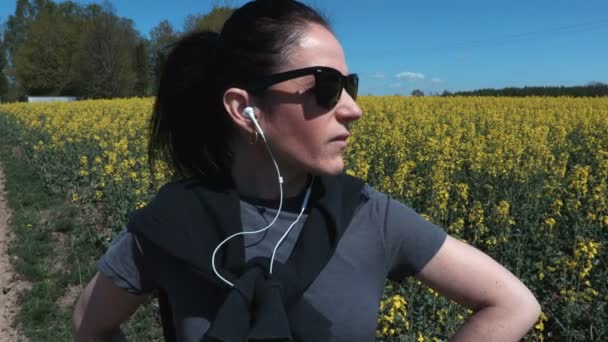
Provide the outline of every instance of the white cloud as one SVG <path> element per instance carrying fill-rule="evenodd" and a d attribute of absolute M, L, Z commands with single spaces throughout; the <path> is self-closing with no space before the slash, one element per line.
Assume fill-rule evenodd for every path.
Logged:
<path fill-rule="evenodd" d="M 421 80 L 425 79 L 425 75 L 421 73 L 411 72 L 405 71 L 407 72 L 402 72 L 397 74 L 396 77 L 400 79 L 417 80 Z"/>
<path fill-rule="evenodd" d="M 440 78 L 434 77 L 436 78 L 432 78 L 431 81 L 434 83 L 442 83 L 442 80 Z"/>
<path fill-rule="evenodd" d="M 371 79 L 372 78 L 376 78 L 381 79 L 385 78 L 385 74 L 381 72 L 377 72 L 370 74 Z"/>

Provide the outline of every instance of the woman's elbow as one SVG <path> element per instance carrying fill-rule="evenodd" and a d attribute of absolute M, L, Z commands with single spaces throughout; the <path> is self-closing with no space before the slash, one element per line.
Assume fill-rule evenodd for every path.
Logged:
<path fill-rule="evenodd" d="M 530 293 L 529 298 L 521 304 L 522 306 L 522 311 L 526 312 L 529 319 L 532 323 L 533 324 L 537 321 L 542 311 L 542 308 L 539 302 L 531 292 Z"/>
<path fill-rule="evenodd" d="M 111 280 L 98 273 L 85 288 L 78 301 L 74 309 L 72 320 L 72 330 L 74 341 L 124 341 L 124 337 L 120 329 L 121 324 L 127 321 L 140 305 L 148 300 L 149 295 L 145 294 L 139 295 L 134 295 L 125 290 L 114 285 Z"/>
<path fill-rule="evenodd" d="M 86 322 L 83 322 L 83 313 L 77 309 L 74 312 L 71 323 L 72 329 L 72 341 L 77 342 L 93 342 L 91 341 L 100 342 L 105 341 L 112 342 L 127 341 L 119 327 L 105 331 L 100 331 L 91 326 L 87 326 Z"/>
<path fill-rule="evenodd" d="M 83 318 L 82 299 L 82 297 L 80 297 L 75 306 L 72 314 L 71 321 L 71 329 L 74 340 L 76 340 L 77 333 L 81 330 L 81 326 Z"/>
<path fill-rule="evenodd" d="M 529 289 L 525 288 L 525 290 L 513 295 L 505 301 L 504 300 L 501 306 L 510 314 L 510 316 L 520 321 L 520 324 L 532 327 L 537 322 L 542 310 L 540 303 Z"/>
<path fill-rule="evenodd" d="M 88 331 L 84 320 L 84 312 L 85 310 L 82 295 L 76 304 L 73 312 L 71 321 L 72 339 L 77 342 L 82 341 L 92 341 L 96 340 L 89 328 Z"/>

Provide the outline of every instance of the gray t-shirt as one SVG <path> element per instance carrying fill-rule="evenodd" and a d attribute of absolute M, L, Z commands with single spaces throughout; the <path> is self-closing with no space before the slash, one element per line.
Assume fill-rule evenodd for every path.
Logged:
<path fill-rule="evenodd" d="M 363 190 L 370 199 L 357 209 L 333 256 L 290 313 L 307 323 L 307 309 L 312 307 L 326 318 L 330 328 L 329 341 L 374 341 L 380 302 L 386 279 L 399 281 L 420 271 L 439 249 L 447 236 L 445 231 L 424 219 L 413 210 L 384 194 L 366 186 Z M 141 261 L 149 253 L 136 236 L 124 230 L 113 241 L 99 263 L 99 271 L 110 279 L 118 286 L 134 294 L 151 292 L 158 287 L 151 279 L 150 272 L 155 272 L 156 278 L 165 269 L 179 270 L 183 265 L 167 259 L 158 259 L 153 270 L 147 269 Z M 212 315 L 209 307 L 217 304 L 217 298 L 207 298 L 201 279 L 191 278 L 185 269 L 182 278 L 165 279 L 163 287 L 167 293 L 172 310 L 178 341 L 185 342 L 199 341 L 210 326 Z M 263 233 L 245 235 L 245 255 L 247 260 L 257 256 L 271 256 L 274 247 L 286 230 L 298 216 L 301 203 L 299 198 L 285 199 L 282 211 L 274 225 Z M 277 204 L 253 199 L 241 198 L 241 217 L 244 231 L 260 230 L 275 218 Z M 277 250 L 275 260 L 285 262 L 289 256 L 306 218 L 305 213 L 290 232 Z M 319 341 L 312 321 L 311 326 L 298 332 L 304 341 Z"/>

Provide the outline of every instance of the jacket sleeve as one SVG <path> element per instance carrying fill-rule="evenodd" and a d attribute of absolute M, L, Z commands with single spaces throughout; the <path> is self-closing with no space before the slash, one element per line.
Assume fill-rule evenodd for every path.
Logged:
<path fill-rule="evenodd" d="M 135 234 L 131 233 L 124 229 L 116 236 L 105 253 L 98 262 L 98 269 L 100 273 L 107 277 L 117 286 L 124 289 L 133 294 L 140 294 L 152 292 L 156 287 L 150 275 L 150 271 L 145 267 L 144 258 L 144 252 Z"/>

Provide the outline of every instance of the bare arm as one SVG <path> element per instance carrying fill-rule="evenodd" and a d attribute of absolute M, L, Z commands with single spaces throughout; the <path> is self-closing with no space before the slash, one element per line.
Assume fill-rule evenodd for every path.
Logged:
<path fill-rule="evenodd" d="M 477 249 L 457 239 L 448 236 L 444 244 L 437 253 L 415 277 L 442 295 L 475 311 L 460 328 L 451 341 L 519 341 L 531 328 L 537 320 L 541 310 L 538 302 L 534 296 L 524 284 L 505 268 L 490 257 Z"/>
<path fill-rule="evenodd" d="M 126 340 L 120 329 L 120 324 L 126 321 L 136 310 L 140 305 L 149 299 L 149 295 L 135 295 L 131 294 L 125 290 L 116 286 L 107 278 L 98 272 L 84 290 L 76 304 L 72 320 L 72 328 L 74 341 L 79 342 L 126 341 Z"/>

